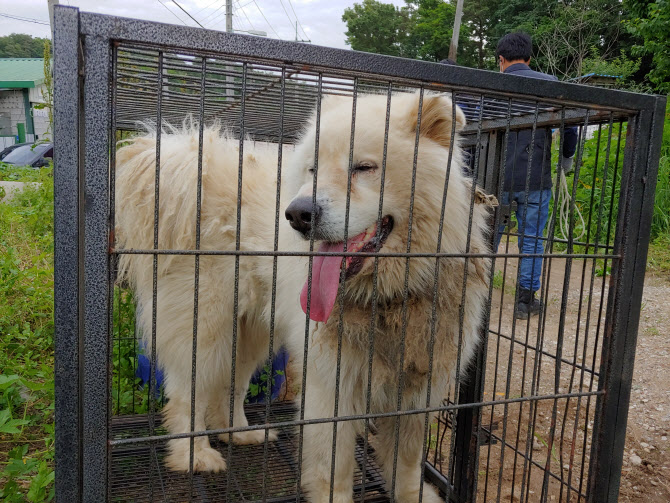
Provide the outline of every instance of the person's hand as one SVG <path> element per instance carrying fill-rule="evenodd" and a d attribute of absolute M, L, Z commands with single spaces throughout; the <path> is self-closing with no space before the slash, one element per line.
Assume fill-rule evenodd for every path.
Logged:
<path fill-rule="evenodd" d="M 570 174 L 573 170 L 573 161 L 574 157 L 563 157 L 561 163 L 561 169 L 564 175 L 566 175 Z"/>

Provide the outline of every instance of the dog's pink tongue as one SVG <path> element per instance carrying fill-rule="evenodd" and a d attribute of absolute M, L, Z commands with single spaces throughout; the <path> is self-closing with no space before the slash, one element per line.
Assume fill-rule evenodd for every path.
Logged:
<path fill-rule="evenodd" d="M 309 316 L 311 320 L 324 322 L 327 321 L 333 309 L 338 291 L 340 279 L 340 269 L 342 262 L 342 256 L 316 256 L 313 260 L 310 306 Z M 344 249 L 343 243 L 323 243 L 318 250 L 320 252 L 342 252 Z M 303 287 L 300 297 L 301 306 L 304 312 L 307 313 L 307 302 L 309 277 Z"/>

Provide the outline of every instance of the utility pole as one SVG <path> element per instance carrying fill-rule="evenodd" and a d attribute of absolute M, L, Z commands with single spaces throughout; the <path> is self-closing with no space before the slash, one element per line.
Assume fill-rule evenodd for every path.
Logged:
<path fill-rule="evenodd" d="M 295 37 L 295 41 L 298 42 L 304 42 L 311 43 L 311 40 L 307 40 L 301 39 L 298 38 L 298 22 L 296 18 L 295 29 L 296 27 Z"/>
<path fill-rule="evenodd" d="M 50 21 L 51 35 L 51 42 L 53 48 L 54 28 L 54 7 L 55 5 L 59 5 L 59 0 L 47 0 L 48 5 L 48 9 Z"/>
<path fill-rule="evenodd" d="M 233 5 L 232 0 L 226 0 L 226 32 L 231 33 L 233 32 Z M 226 93 L 227 99 L 233 99 L 233 94 L 234 78 L 230 73 L 234 67 L 226 66 L 227 75 L 226 76 Z"/>
<path fill-rule="evenodd" d="M 457 0 L 456 12 L 455 17 L 452 39 L 450 46 L 449 53 L 448 57 L 454 61 L 457 61 L 457 54 L 458 44 L 460 29 L 462 14 L 463 6 L 463 0 Z"/>
<path fill-rule="evenodd" d="M 226 0 L 226 32 L 233 32 L 233 21 L 232 0 Z"/>

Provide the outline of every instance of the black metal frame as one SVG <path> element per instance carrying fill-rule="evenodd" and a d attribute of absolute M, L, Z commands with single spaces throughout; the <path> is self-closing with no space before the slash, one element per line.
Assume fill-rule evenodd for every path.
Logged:
<path fill-rule="evenodd" d="M 362 419 L 432 412 L 455 415 L 454 463 L 446 476 L 427 464 L 426 475 L 454 500 L 475 501 L 482 432 L 501 442 L 504 451 L 507 440 L 482 426 L 485 407 L 531 404 L 530 411 L 539 400 L 553 400 L 555 420 L 558 401 L 596 397 L 596 411 L 586 499 L 590 501 L 617 501 L 629 398 L 665 106 L 665 98 L 549 81 L 526 79 L 470 69 L 320 47 L 86 13 L 73 8 L 55 8 L 55 81 L 56 387 L 56 491 L 60 501 L 107 501 L 113 448 L 138 443 L 138 439 L 113 438 L 110 428 L 110 333 L 116 252 L 110 230 L 110 195 L 114 189 L 114 177 L 109 168 L 114 162 L 113 129 L 135 127 L 125 114 L 132 94 L 111 92 L 116 77 L 119 48 L 179 51 L 205 59 L 217 55 L 241 62 L 242 87 L 246 86 L 246 64 L 282 66 L 281 86 L 271 82 L 255 90 L 261 95 L 271 89 L 281 98 L 282 141 L 291 142 L 298 130 L 283 132 L 284 121 L 298 124 L 320 100 L 323 87 L 322 73 L 344 71 L 356 86 L 366 80 L 382 80 L 398 86 L 406 85 L 452 92 L 476 108 L 479 92 L 490 98 L 486 113 L 483 95 L 466 133 L 466 141 L 475 148 L 475 178 L 490 192 L 501 194 L 501 167 L 509 131 L 550 126 L 564 128 L 571 124 L 608 124 L 628 120 L 627 139 L 614 244 L 586 245 L 586 253 L 573 253 L 575 243 L 568 239 L 567 276 L 574 258 L 612 260 L 612 273 L 597 390 L 561 393 L 557 384 L 553 394 L 541 395 L 535 387 L 529 396 L 484 401 L 487 344 L 482 344 L 468 378 L 461 379 L 457 402 L 408 411 L 313 420 L 281 421 L 272 425 L 279 427 Z M 315 100 L 293 108 L 284 116 L 286 67 L 317 75 Z M 237 251 L 129 250 L 125 253 L 174 254 L 205 255 L 245 255 Z M 245 105 L 245 93 L 233 116 L 252 114 L 270 105 L 271 99 Z M 449 257 L 455 254 L 415 254 L 407 252 L 385 255 L 403 257 Z M 267 425 L 251 425 L 206 433 L 267 429 Z M 537 342 L 512 340 L 510 345 L 523 344 L 527 348 L 541 348 L 539 327 Z M 150 442 L 168 438 L 152 431 L 139 441 Z M 352 93 L 338 82 L 328 84 L 335 93 Z M 542 350 L 561 367 L 561 341 L 554 355 Z M 504 257 L 552 257 L 552 252 L 534 255 L 508 254 Z M 168 436 L 172 438 L 194 438 L 203 431 Z M 205 73 L 195 88 L 195 96 L 205 88 Z M 204 110 L 204 94 L 190 105 Z M 526 444 L 525 460 L 538 466 Z M 561 309 L 564 322 L 567 295 L 565 286 Z M 362 451 L 364 473 L 367 455 L 367 435 Z M 275 258 L 292 253 L 278 251 L 264 253 Z M 265 139 L 263 130 L 256 130 L 256 138 Z M 138 85 L 137 94 L 152 92 Z M 160 101 L 162 80 L 156 81 Z M 488 333 L 489 308 L 483 334 Z M 502 214 L 495 212 L 496 228 Z M 496 254 L 466 254 L 471 257 Z M 519 454 L 517 434 L 515 457 Z"/>

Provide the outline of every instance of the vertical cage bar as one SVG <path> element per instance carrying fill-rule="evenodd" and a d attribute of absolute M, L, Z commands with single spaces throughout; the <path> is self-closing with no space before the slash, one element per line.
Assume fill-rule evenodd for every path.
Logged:
<path fill-rule="evenodd" d="M 286 67 L 281 67 L 281 75 L 279 113 L 279 130 L 277 158 L 277 182 L 275 208 L 275 219 L 273 251 L 277 252 L 279 248 L 279 231 L 282 175 L 284 140 L 284 121 L 286 90 Z M 273 361 L 275 333 L 277 286 L 278 266 L 278 256 L 273 256 L 270 320 L 268 358 L 270 362 L 270 373 L 265 396 L 265 423 L 270 421 L 270 410 L 272 399 L 272 384 L 275 374 Z M 270 430 L 265 428 L 262 486 L 262 499 L 263 503 L 267 502 L 267 482 L 269 454 L 270 450 L 269 441 Z"/>
<path fill-rule="evenodd" d="M 612 188 L 610 198 L 610 204 L 608 210 L 606 238 L 606 246 L 609 246 L 612 228 L 612 218 L 614 203 L 614 198 L 617 181 L 619 162 L 622 140 L 623 122 L 619 122 L 617 134 L 617 146 L 614 163 Z M 601 332 L 601 323 L 603 319 L 603 309 L 605 306 L 605 275 L 604 273 L 600 293 L 600 299 L 597 313 L 596 336 L 592 358 L 591 369 L 595 369 L 596 363 L 598 344 Z M 585 425 L 588 429 L 589 420 L 591 397 L 587 398 Z M 579 490 L 581 494 L 584 480 L 584 464 L 581 469 L 580 476 Z M 605 259 L 603 265 L 603 271 L 607 272 L 608 259 Z M 583 452 L 587 453 L 586 437 L 584 438 Z M 589 392 L 593 390 L 594 384 L 592 379 L 589 384 Z M 595 430 L 592 436 L 595 438 Z"/>
<path fill-rule="evenodd" d="M 408 318 L 409 277 L 410 269 L 410 257 L 405 259 L 405 269 L 403 293 L 400 351 L 398 371 L 397 406 L 396 410 L 400 411 L 402 407 L 402 399 L 404 391 L 404 370 L 406 351 L 406 341 Z M 413 222 L 416 185 L 416 177 L 420 139 L 421 122 L 423 111 L 424 89 L 422 86 L 419 91 L 413 160 L 411 188 L 409 206 L 408 227 L 406 252 L 410 254 Z M 395 503 L 395 495 L 400 435 L 400 417 L 396 417 L 394 429 L 394 446 L 392 476 L 389 493 L 390 503 Z M 447 162 L 450 164 L 453 153 L 450 148 Z M 452 110 L 454 105 L 452 101 Z"/>
<path fill-rule="evenodd" d="M 109 187 L 108 193 L 109 209 L 109 216 L 108 220 L 109 236 L 108 244 L 110 251 L 116 247 L 115 234 L 115 213 L 116 153 L 117 109 L 118 45 L 110 45 L 111 65 L 110 69 L 111 75 L 110 98 L 110 116 Z M 115 284 L 118 267 L 119 255 L 109 252 L 108 288 L 109 296 L 108 326 L 109 332 L 108 342 L 109 368 L 114 369 L 114 354 L 113 356 L 115 316 L 120 320 L 121 298 L 120 289 L 115 304 Z M 111 432 L 112 422 L 112 417 L 114 409 L 112 393 L 113 378 L 113 369 L 108 377 L 110 386 L 107 399 L 108 420 L 107 424 L 108 432 Z M 117 409 L 120 409 L 120 380 L 121 367 L 120 363 L 121 353 L 119 344 L 119 388 Z M 108 473 L 112 473 L 112 464 L 111 455 L 107 456 L 107 467 Z M 124 335 L 119 332 L 118 336 L 119 342 Z M 111 500 L 111 491 L 107 495 Z"/>
<path fill-rule="evenodd" d="M 353 171 L 354 146 L 355 142 L 356 111 L 358 88 L 358 78 L 354 78 L 352 88 L 352 116 L 350 130 L 350 139 L 345 210 L 343 245 L 343 251 L 346 252 L 349 235 L 349 227 L 351 199 L 351 186 Z M 344 288 L 340 287 L 338 295 L 339 307 L 338 332 L 337 353 L 335 388 L 334 408 L 333 417 L 337 419 L 339 412 L 339 408 L 342 353 L 342 349 L 344 305 Z M 338 424 L 333 421 L 333 430 L 330 479 L 335 480 L 335 467 L 337 443 L 337 430 Z M 340 285 L 343 285 L 346 277 L 346 258 L 342 257 L 340 280 Z M 329 495 L 329 501 L 332 501 L 333 494 L 332 493 L 333 488 L 331 484 L 331 492 Z M 393 502 L 393 491 L 391 491 L 391 502 Z"/>
<path fill-rule="evenodd" d="M 475 199 L 475 186 L 479 177 L 479 163 L 482 132 L 482 115 L 484 107 L 484 99 L 482 95 L 480 99 L 475 159 L 475 171 L 473 175 L 469 209 L 468 234 L 464 259 L 464 268 L 462 292 L 459 313 L 459 353 L 457 357 L 455 398 L 458 403 L 468 403 L 481 402 L 483 397 L 484 374 L 486 362 L 486 335 L 488 331 L 488 323 L 483 320 L 479 330 L 480 340 L 475 351 L 474 364 L 461 369 L 460 354 L 463 335 L 464 308 L 465 306 L 470 245 Z M 477 433 L 481 416 L 481 408 L 467 408 L 459 410 L 454 416 L 455 430 L 452 435 L 454 457 L 453 482 L 459 501 L 468 501 L 476 499 L 476 483 L 478 467 L 478 446 Z M 484 311 L 489 312 L 491 306 L 486 306 Z M 459 378 L 462 371 L 464 378 Z M 484 314 L 486 320 L 489 314 Z M 492 239 L 496 238 L 493 232 Z"/>
<path fill-rule="evenodd" d="M 589 502 L 614 502 L 618 498 L 629 403 L 632 383 L 635 349 L 642 297 L 655 189 L 659 162 L 666 97 L 655 97 L 654 106 L 641 111 L 634 121 L 629 122 L 626 150 L 632 154 L 624 158 L 632 160 L 622 177 L 615 247 L 621 255 L 621 260 L 613 262 L 610 293 L 608 301 L 609 313 L 604 335 L 599 389 L 606 392 L 597 399 L 589 480 Z"/>
<path fill-rule="evenodd" d="M 207 60 L 203 57 L 201 61 L 201 69 L 200 98 L 198 122 L 198 147 L 197 170 L 196 201 L 195 244 L 196 251 L 200 249 L 201 241 L 202 190 L 203 162 L 203 144 L 204 132 Z M 190 408 L 190 432 L 195 431 L 196 386 L 197 370 L 198 311 L 199 301 L 200 259 L 200 255 L 195 255 L 194 270 L 194 298 L 192 344 L 192 358 Z M 189 502 L 193 496 L 193 489 L 194 437 L 190 437 L 189 446 Z"/>
<path fill-rule="evenodd" d="M 87 35 L 84 45 L 86 76 L 84 91 L 84 199 L 84 268 L 83 401 L 82 419 L 83 433 L 83 489 L 82 496 L 85 501 L 105 501 L 107 497 L 107 459 L 109 370 L 108 341 L 110 334 L 108 322 L 109 297 L 108 284 L 109 257 L 108 224 L 109 203 L 110 91 L 111 50 L 109 38 Z"/>
<path fill-rule="evenodd" d="M 244 159 L 245 129 L 245 114 L 247 87 L 248 65 L 246 62 L 242 64 L 241 73 L 240 104 L 240 122 L 237 189 L 235 247 L 236 252 L 241 249 L 241 231 Z M 239 300 L 240 256 L 235 254 L 234 292 L 233 297 L 233 320 L 232 333 L 230 387 L 229 412 L 229 426 L 234 427 L 235 394 L 236 378 L 236 366 L 239 320 Z M 227 467 L 231 467 L 233 456 L 233 433 L 230 432 L 226 459 Z M 226 500 L 230 500 L 231 480 L 231 470 L 227 469 Z"/>
<path fill-rule="evenodd" d="M 79 365 L 80 353 L 80 303 L 83 298 L 80 294 L 81 281 L 80 210 L 80 153 L 79 149 L 81 102 L 80 90 L 79 17 L 77 9 L 56 7 L 54 14 L 55 35 L 54 44 L 54 232 L 55 239 L 54 258 L 55 387 L 55 452 L 56 468 L 55 487 L 59 500 L 74 502 L 81 499 L 81 458 L 80 385 L 81 369 Z"/>

